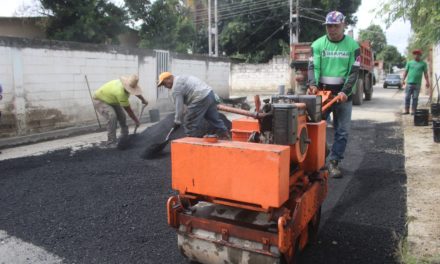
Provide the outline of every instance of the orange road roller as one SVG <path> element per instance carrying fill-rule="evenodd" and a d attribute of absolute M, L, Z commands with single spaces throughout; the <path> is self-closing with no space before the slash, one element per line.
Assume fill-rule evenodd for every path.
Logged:
<path fill-rule="evenodd" d="M 219 110 L 240 114 L 245 116 L 232 121 L 232 141 L 223 141 L 211 136 L 200 138 L 188 137 L 172 141 L 171 148 L 172 174 L 172 187 L 179 194 L 169 198 L 167 204 L 168 224 L 176 229 L 178 248 L 189 261 L 201 263 L 297 263 L 298 256 L 308 243 L 316 241 L 320 221 L 321 207 L 327 195 L 328 172 L 325 167 L 326 151 L 326 122 L 321 118 L 324 111 L 339 98 L 332 98 L 326 91 L 316 95 L 278 95 L 266 100 L 262 106 L 257 96 L 255 112 L 218 105 Z"/>

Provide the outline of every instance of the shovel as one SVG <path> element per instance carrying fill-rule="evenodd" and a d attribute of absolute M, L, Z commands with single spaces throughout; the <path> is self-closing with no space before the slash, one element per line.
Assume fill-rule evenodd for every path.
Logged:
<path fill-rule="evenodd" d="M 169 141 L 170 136 L 174 130 L 174 126 L 168 133 L 164 141 L 159 143 L 155 143 L 146 148 L 142 156 L 143 158 L 147 159 L 151 159 L 156 157 L 158 153 L 162 151 L 167 145 Z"/>
<path fill-rule="evenodd" d="M 122 137 L 118 140 L 117 148 L 120 150 L 125 150 L 129 148 L 133 143 L 135 139 L 137 133 L 138 125 L 136 125 L 132 134 Z M 147 105 L 143 105 L 140 113 L 138 119 L 140 120 L 144 111 L 144 110 Z"/>

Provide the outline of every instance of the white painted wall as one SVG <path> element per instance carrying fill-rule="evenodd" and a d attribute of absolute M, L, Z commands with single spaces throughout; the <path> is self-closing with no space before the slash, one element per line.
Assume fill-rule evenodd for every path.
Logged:
<path fill-rule="evenodd" d="M 207 82 L 219 96 L 225 97 L 229 97 L 229 92 L 230 88 L 229 81 L 231 71 L 231 67 L 229 62 L 219 62 L 213 63 L 208 60 L 195 60 L 191 61 L 186 59 L 172 59 L 171 65 L 173 73 L 177 74 L 188 75 L 192 75 L 197 77 L 203 80 L 208 80 Z"/>
<path fill-rule="evenodd" d="M 286 92 L 290 85 L 290 73 L 289 58 L 287 57 L 274 57 L 274 59 L 267 63 L 263 64 L 232 64 L 231 81 L 232 94 L 240 94 L 260 92 L 261 93 L 269 94 L 278 93 L 278 85 L 285 85 Z"/>
<path fill-rule="evenodd" d="M 0 79 L 4 92 L 4 99 L 0 103 L 0 109 L 3 114 L 0 124 L 0 137 L 5 137 L 30 134 L 62 128 L 79 126 L 97 123 L 85 78 L 87 75 L 92 93 L 106 82 L 118 78 L 122 75 L 135 73 L 139 75 L 144 97 L 150 102 L 149 106 L 146 110 L 153 108 L 172 110 L 173 106 L 170 99 L 157 100 L 156 75 L 156 60 L 154 52 L 137 49 L 120 49 L 109 46 L 99 46 L 74 43 L 56 42 L 36 40 L 29 42 L 22 39 L 0 38 Z M 229 96 L 230 64 L 227 60 L 174 54 L 171 59 L 170 68 L 174 74 L 188 74 L 197 76 L 212 86 L 217 93 L 225 97 Z M 130 102 L 136 113 L 140 109 L 141 103 L 136 97 L 132 96 Z"/>
<path fill-rule="evenodd" d="M 433 59 L 433 76 L 430 76 L 431 84 L 431 85 L 434 89 L 433 93 L 433 97 L 437 98 L 440 97 L 440 96 L 437 92 L 438 90 L 436 86 L 436 74 L 438 78 L 439 76 L 440 78 L 440 43 L 438 44 L 433 46 L 433 53 L 432 51 Z M 440 82 L 439 80 L 439 84 L 440 86 Z"/>
<path fill-rule="evenodd" d="M 438 45 L 434 45 L 433 50 L 433 74 L 438 74 L 436 75 L 440 76 L 440 44 L 436 44 Z M 430 77 L 432 78 L 431 79 L 435 81 L 435 75 Z M 436 82 L 432 83 L 435 84 L 435 83 Z"/>

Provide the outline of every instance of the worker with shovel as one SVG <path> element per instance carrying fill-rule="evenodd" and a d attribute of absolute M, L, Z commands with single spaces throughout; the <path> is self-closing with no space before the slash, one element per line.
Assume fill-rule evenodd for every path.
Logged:
<path fill-rule="evenodd" d="M 205 119 L 215 128 L 216 132 L 220 139 L 229 139 L 229 133 L 225 125 L 219 116 L 214 92 L 208 85 L 201 80 L 193 76 L 184 76 L 186 75 L 175 76 L 169 72 L 162 72 L 159 77 L 158 87 L 163 85 L 165 87 L 172 90 L 172 94 L 175 104 L 176 110 L 174 124 L 175 129 L 183 124 L 186 136 L 191 136 L 195 137 L 199 136 L 198 131 L 203 119 Z M 184 105 L 187 105 L 187 112 L 184 117 Z M 185 116 L 185 122 L 182 121 Z"/>
<path fill-rule="evenodd" d="M 121 130 L 121 137 L 128 137 L 128 127 L 126 123 L 126 117 L 123 108 L 135 123 L 136 127 L 140 126 L 140 122 L 130 106 L 129 99 L 129 95 L 134 95 L 140 99 L 144 105 L 149 104 L 142 95 L 142 90 L 138 83 L 139 79 L 137 75 L 134 74 L 129 76 L 123 76 L 118 79 L 110 81 L 99 88 L 94 94 L 93 101 L 95 108 L 107 121 L 107 127 L 108 139 L 103 147 L 114 148 L 117 146 L 117 139 L 116 135 L 117 123 L 119 123 Z"/>

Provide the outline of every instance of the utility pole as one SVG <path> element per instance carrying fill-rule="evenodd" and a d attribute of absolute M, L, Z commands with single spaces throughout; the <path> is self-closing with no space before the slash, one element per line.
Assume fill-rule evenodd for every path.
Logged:
<path fill-rule="evenodd" d="M 293 0 L 289 0 L 289 5 L 290 9 L 289 16 L 289 30 L 290 28 L 289 35 L 289 41 L 290 39 L 289 45 L 293 44 L 293 27 L 292 29 L 293 25 Z"/>
<path fill-rule="evenodd" d="M 299 31 L 300 25 L 299 16 L 300 18 L 299 13 L 299 0 L 296 0 L 296 40 L 295 38 L 296 43 L 299 43 Z"/>
<path fill-rule="evenodd" d="M 290 19 L 289 17 L 290 25 L 290 44 L 297 43 L 299 42 L 299 0 L 296 0 L 296 5 L 295 10 L 296 8 L 296 14 L 293 14 L 293 0 L 289 0 L 290 2 Z M 293 28 L 295 25 L 295 33 L 293 32 Z M 295 18 L 295 21 L 292 19 Z"/>
<path fill-rule="evenodd" d="M 215 37 L 214 45 L 215 47 L 215 52 L 214 56 L 217 57 L 219 56 L 218 51 L 219 53 L 218 44 L 218 17 L 217 0 L 214 0 L 214 13 L 215 33 L 214 31 Z"/>
<path fill-rule="evenodd" d="M 208 0 L 208 42 L 209 50 L 208 55 L 211 56 L 212 56 L 212 38 L 211 40 L 212 34 L 211 17 L 211 0 Z"/>

